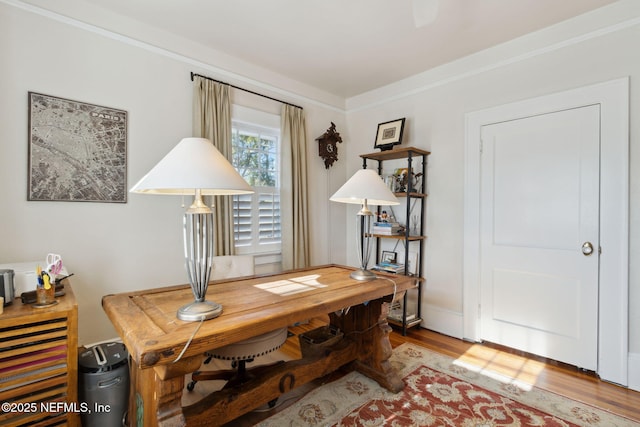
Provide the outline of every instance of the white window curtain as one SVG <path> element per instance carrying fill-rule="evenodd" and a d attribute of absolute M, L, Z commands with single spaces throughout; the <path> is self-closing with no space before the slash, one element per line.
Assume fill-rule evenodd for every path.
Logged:
<path fill-rule="evenodd" d="M 282 248 L 282 264 L 284 270 L 303 268 L 310 265 L 309 229 L 308 214 L 307 156 L 306 149 L 307 143 L 305 118 L 303 109 L 285 104 L 282 109 L 281 120 L 281 151 L 282 155 L 281 198 Z"/>
<path fill-rule="evenodd" d="M 194 76 L 193 136 L 206 138 L 212 141 L 214 146 L 231 162 L 232 161 L 231 134 L 232 130 L 231 119 L 230 86 L 198 76 Z M 233 220 L 233 209 L 231 196 L 214 196 L 214 203 L 216 249 L 216 255 L 235 255 Z"/>

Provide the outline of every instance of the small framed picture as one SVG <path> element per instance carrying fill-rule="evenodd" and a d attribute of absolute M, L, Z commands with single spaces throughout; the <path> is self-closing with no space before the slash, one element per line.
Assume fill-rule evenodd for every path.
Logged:
<path fill-rule="evenodd" d="M 396 263 L 397 261 L 397 253 L 392 251 L 384 251 L 382 252 L 381 261 L 383 263 Z"/>
<path fill-rule="evenodd" d="M 384 151 L 392 149 L 394 145 L 398 145 L 401 144 L 402 140 L 405 118 L 399 119 L 379 124 L 377 130 L 376 139 L 373 147 Z"/>
<path fill-rule="evenodd" d="M 418 253 L 413 251 L 409 251 L 408 262 L 408 272 L 410 275 L 417 276 L 419 275 L 418 257 Z"/>

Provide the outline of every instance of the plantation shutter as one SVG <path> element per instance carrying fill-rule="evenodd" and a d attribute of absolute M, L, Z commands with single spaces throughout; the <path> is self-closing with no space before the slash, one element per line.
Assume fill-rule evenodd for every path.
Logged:
<path fill-rule="evenodd" d="M 280 212 L 280 204 L 279 195 L 270 193 L 261 193 L 257 196 L 259 199 L 259 216 L 260 220 L 259 229 L 259 244 L 279 243 L 281 239 Z"/>
<path fill-rule="evenodd" d="M 253 244 L 252 239 L 252 202 L 253 194 L 247 194 L 245 195 L 233 196 L 234 225 L 235 235 L 235 242 L 236 246 L 250 246 Z"/>

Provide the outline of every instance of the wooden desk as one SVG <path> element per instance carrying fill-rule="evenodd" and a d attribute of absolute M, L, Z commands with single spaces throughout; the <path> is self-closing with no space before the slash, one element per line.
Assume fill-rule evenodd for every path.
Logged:
<path fill-rule="evenodd" d="M 267 276 L 216 282 L 210 285 L 207 299 L 223 304 L 223 312 L 220 317 L 203 322 L 184 322 L 176 318 L 176 309 L 194 299 L 189 286 L 179 286 L 105 296 L 102 301 L 103 307 L 128 349 L 132 358 L 131 371 L 131 398 L 129 416 L 131 426 L 170 425 L 211 425 L 213 421 L 222 424 L 267 402 L 297 386 L 327 374 L 347 364 L 375 380 L 391 391 L 399 392 L 405 384 L 388 362 L 392 349 L 387 336 L 391 330 L 386 321 L 388 303 L 395 291 L 398 295 L 417 284 L 417 278 L 380 274 L 380 279 L 364 282 L 349 278 L 352 268 L 330 265 Z M 206 351 L 240 341 L 328 313 L 330 322 L 344 333 L 345 338 L 325 355 L 282 363 L 263 375 L 239 386 L 213 393 L 194 405 L 181 407 L 181 396 L 185 388 L 184 376 L 198 369 Z M 335 313 L 351 306 L 345 315 Z"/>

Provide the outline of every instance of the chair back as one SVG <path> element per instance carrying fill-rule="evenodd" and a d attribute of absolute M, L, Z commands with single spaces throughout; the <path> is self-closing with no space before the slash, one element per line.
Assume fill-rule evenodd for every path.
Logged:
<path fill-rule="evenodd" d="M 234 278 L 254 275 L 255 270 L 254 261 L 254 257 L 251 255 L 229 255 L 225 256 L 219 256 L 213 257 L 213 260 L 211 276 L 212 280 L 218 280 L 230 278 Z"/>

